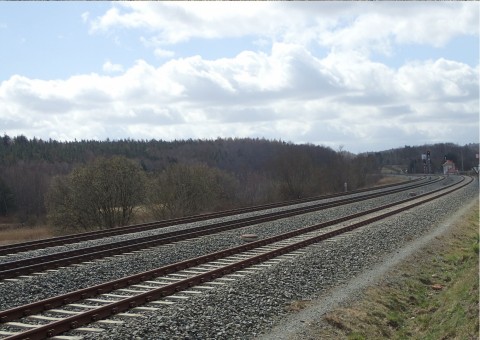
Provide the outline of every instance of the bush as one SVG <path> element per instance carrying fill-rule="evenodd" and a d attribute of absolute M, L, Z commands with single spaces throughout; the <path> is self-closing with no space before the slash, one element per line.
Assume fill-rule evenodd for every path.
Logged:
<path fill-rule="evenodd" d="M 134 163 L 123 157 L 117 157 L 107 159 L 101 158 L 89 165 L 75 169 L 72 173 L 67 176 L 55 178 L 47 195 L 47 204 L 48 216 L 51 223 L 58 228 L 87 230 L 100 228 L 110 228 L 116 226 L 128 224 L 134 216 L 135 208 L 144 201 L 145 179 L 143 171 Z"/>
<path fill-rule="evenodd" d="M 149 209 L 155 218 L 159 219 L 186 216 L 228 208 L 234 205 L 235 198 L 236 184 L 234 177 L 223 171 L 201 164 L 174 164 L 169 167 L 163 172 L 155 176 L 149 185 L 148 204 Z"/>

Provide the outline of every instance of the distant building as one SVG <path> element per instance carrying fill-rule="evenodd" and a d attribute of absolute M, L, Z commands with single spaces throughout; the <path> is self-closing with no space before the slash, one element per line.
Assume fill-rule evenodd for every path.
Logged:
<path fill-rule="evenodd" d="M 458 171 L 455 166 L 455 163 L 450 160 L 447 160 L 443 165 L 443 173 L 446 174 L 457 174 L 458 172 Z"/>

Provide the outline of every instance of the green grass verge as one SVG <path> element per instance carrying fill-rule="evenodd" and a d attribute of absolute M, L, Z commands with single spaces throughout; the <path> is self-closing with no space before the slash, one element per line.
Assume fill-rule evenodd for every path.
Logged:
<path fill-rule="evenodd" d="M 408 262 L 398 268 L 382 283 L 368 289 L 363 297 L 348 308 L 338 309 L 324 316 L 328 326 L 313 325 L 308 338 L 315 339 L 470 339 L 479 339 L 479 210 L 477 206 L 460 219 L 448 233 L 437 239 Z"/>

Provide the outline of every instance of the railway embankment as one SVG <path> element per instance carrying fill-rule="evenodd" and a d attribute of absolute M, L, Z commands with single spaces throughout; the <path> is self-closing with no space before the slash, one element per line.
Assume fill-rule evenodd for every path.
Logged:
<path fill-rule="evenodd" d="M 463 206 L 478 197 L 478 183 L 476 182 L 446 196 L 377 222 L 336 238 L 304 248 L 302 254 L 245 275 L 240 275 L 226 284 L 173 304 L 167 304 L 154 311 L 145 310 L 129 317 L 115 316 L 110 319 L 121 323 L 102 325 L 103 331 L 94 333 L 71 331 L 68 335 L 94 339 L 115 339 L 119 338 L 140 339 L 183 339 L 187 338 L 222 339 L 247 339 L 274 334 L 275 325 L 283 322 L 294 310 L 311 305 L 316 300 L 351 282 L 376 266 L 395 256 L 411 243 L 429 234 Z M 351 204 L 269 222 L 164 246 L 68 267 L 12 282 L 6 281 L 0 285 L 0 309 L 11 307 L 81 287 L 85 287 L 221 249 L 245 243 L 240 236 L 249 233 L 256 234 L 260 239 L 372 208 L 407 198 L 410 190 Z M 444 187 L 447 183 L 443 181 L 432 185 L 430 189 Z M 85 244 L 68 247 L 81 247 Z"/>
<path fill-rule="evenodd" d="M 477 197 L 461 207 L 452 215 L 423 236 L 409 243 L 386 259 L 347 283 L 339 286 L 316 299 L 292 304 L 299 307 L 284 317 L 267 333 L 260 336 L 257 340 L 282 339 L 385 339 L 424 338 L 441 339 L 477 339 L 479 335 L 479 259 L 478 255 L 479 237 L 479 202 Z"/>
<path fill-rule="evenodd" d="M 90 339 L 112 339 L 126 336 L 130 333 L 131 338 L 182 339 L 188 338 L 221 339 L 253 339 L 257 337 L 267 336 L 280 324 L 289 324 L 284 318 L 292 314 L 298 301 L 302 301 L 307 305 L 322 296 L 328 295 L 337 287 L 341 287 L 367 271 L 399 253 L 412 242 L 433 231 L 446 221 L 459 210 L 478 196 L 478 182 L 463 190 L 405 213 L 377 223 L 363 230 L 324 244 L 309 248 L 308 252 L 289 261 L 283 261 L 281 266 L 267 269 L 232 283 L 213 292 L 209 292 L 189 301 L 164 308 L 160 314 L 152 313 L 141 320 L 128 320 L 120 326 L 114 326 L 99 334 L 91 334 Z M 360 292 L 351 292 L 355 295 L 362 296 Z M 301 320 L 297 320 L 301 325 L 306 324 Z M 329 311 L 337 305 L 331 304 Z"/>

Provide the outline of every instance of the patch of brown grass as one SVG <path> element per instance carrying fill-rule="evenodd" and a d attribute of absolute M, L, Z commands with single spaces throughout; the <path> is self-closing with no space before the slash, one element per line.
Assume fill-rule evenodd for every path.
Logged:
<path fill-rule="evenodd" d="M 295 312 L 297 312 L 307 307 L 311 303 L 310 300 L 294 300 L 296 301 L 293 301 L 288 305 L 284 308 L 288 311 Z"/>
<path fill-rule="evenodd" d="M 383 176 L 376 182 L 374 186 L 378 186 L 392 184 L 403 182 L 406 182 L 405 177 L 399 176 Z"/>
<path fill-rule="evenodd" d="M 479 211 L 478 206 L 459 219 L 452 230 L 438 238 L 424 250 L 415 255 L 408 261 L 396 268 L 385 282 L 366 290 L 362 298 L 350 304 L 348 308 L 339 308 L 326 314 L 324 320 L 311 325 L 309 339 L 347 339 L 351 340 L 374 339 L 478 339 L 479 332 L 478 249 L 478 231 Z"/>
<path fill-rule="evenodd" d="M 54 234 L 50 227 L 44 226 L 37 226 L 33 227 L 19 226 L 14 226 L 16 227 L 8 226 L 10 227 L 0 228 L 0 245 L 4 245 L 17 243 L 34 240 L 49 238 L 54 237 Z"/>

